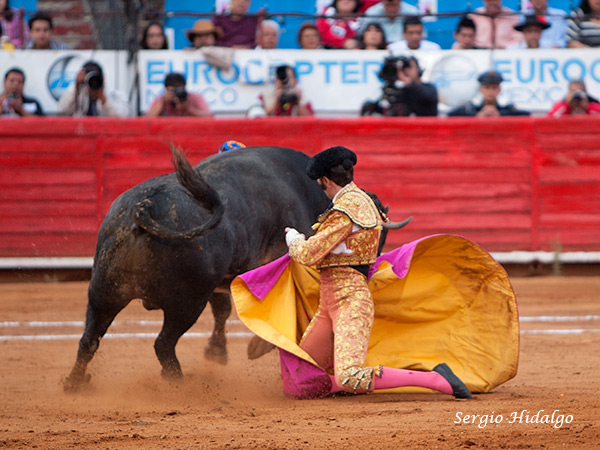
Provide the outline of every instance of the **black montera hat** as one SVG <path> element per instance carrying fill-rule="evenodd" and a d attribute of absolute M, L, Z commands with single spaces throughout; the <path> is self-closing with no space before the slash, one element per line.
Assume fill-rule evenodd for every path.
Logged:
<path fill-rule="evenodd" d="M 495 71 L 488 71 L 481 74 L 478 78 L 478 80 L 481 85 L 485 85 L 494 84 L 498 85 L 502 83 L 503 79 L 500 73 L 499 73 Z"/>
<path fill-rule="evenodd" d="M 543 31 L 551 26 L 548 22 L 544 16 L 532 15 L 527 15 L 522 23 L 514 26 L 515 30 L 522 32 L 525 27 L 532 25 L 541 27 Z"/>
<path fill-rule="evenodd" d="M 340 146 L 335 146 L 324 150 L 312 157 L 307 167 L 307 174 L 311 179 L 315 180 L 328 175 L 331 169 L 342 164 L 345 169 L 349 169 L 355 165 L 357 161 L 357 157 L 355 153 L 346 147 Z"/>

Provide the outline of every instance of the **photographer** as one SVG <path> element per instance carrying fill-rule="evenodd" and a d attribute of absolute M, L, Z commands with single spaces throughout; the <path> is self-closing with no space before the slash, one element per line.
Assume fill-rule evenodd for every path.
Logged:
<path fill-rule="evenodd" d="M 267 116 L 310 116 L 314 114 L 311 104 L 303 95 L 298 85 L 295 70 L 291 67 L 287 65 L 283 65 L 276 68 L 275 89 L 260 95 L 260 99 Z"/>
<path fill-rule="evenodd" d="M 568 89 L 568 93 L 564 99 L 554 104 L 551 110 L 547 115 L 551 117 L 560 117 L 566 115 L 595 115 L 600 114 L 600 105 L 595 98 L 588 95 L 583 80 L 571 80 Z"/>
<path fill-rule="evenodd" d="M 1 116 L 32 116 L 34 115 L 41 116 L 45 115 L 39 102 L 34 98 L 23 95 L 25 80 L 25 73 L 17 67 L 12 67 L 4 74 L 4 91 L 0 96 L 0 105 L 2 105 Z"/>
<path fill-rule="evenodd" d="M 154 101 L 146 113 L 146 117 L 150 117 L 165 116 L 169 117 L 178 116 L 203 117 L 213 117 L 210 109 L 201 95 L 187 92 L 186 87 L 186 79 L 181 73 L 169 73 L 165 78 L 164 82 L 165 88 L 165 93 Z"/>
<path fill-rule="evenodd" d="M 121 92 L 114 91 L 107 94 L 103 72 L 101 67 L 97 62 L 89 61 L 82 66 L 76 77 L 76 82 L 70 86 L 64 95 L 60 98 L 58 106 L 60 114 L 74 117 L 93 116 L 126 117 L 129 115 L 129 106 L 125 96 Z"/>
<path fill-rule="evenodd" d="M 378 76 L 384 83 L 382 98 L 375 102 L 365 102 L 361 109 L 361 115 L 406 116 L 437 116 L 438 95 L 436 87 L 429 83 L 422 82 L 421 78 L 422 72 L 416 58 L 412 56 L 386 57 Z"/>

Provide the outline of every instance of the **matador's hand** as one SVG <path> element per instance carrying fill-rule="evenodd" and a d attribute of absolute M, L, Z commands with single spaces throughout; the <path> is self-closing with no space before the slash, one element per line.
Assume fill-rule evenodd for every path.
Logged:
<path fill-rule="evenodd" d="M 285 229 L 286 235 L 286 243 L 289 247 L 292 241 L 293 241 L 298 238 L 302 238 L 303 240 L 305 239 L 305 235 L 290 227 L 286 227 Z"/>

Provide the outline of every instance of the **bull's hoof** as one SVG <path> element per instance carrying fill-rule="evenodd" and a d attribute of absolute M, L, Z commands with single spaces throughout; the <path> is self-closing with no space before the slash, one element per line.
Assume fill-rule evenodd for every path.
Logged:
<path fill-rule="evenodd" d="M 276 346 L 265 340 L 257 336 L 253 336 L 248 345 L 247 351 L 248 359 L 252 360 L 260 357 L 273 350 Z"/>
<path fill-rule="evenodd" d="M 205 359 L 218 364 L 223 365 L 227 365 L 228 361 L 228 353 L 226 347 L 223 347 L 207 345 L 204 349 L 204 355 Z"/>
<path fill-rule="evenodd" d="M 82 376 L 75 376 L 71 375 L 66 378 L 63 382 L 63 391 L 66 393 L 73 393 L 78 392 L 81 388 L 89 383 L 91 378 L 91 374 L 86 374 Z"/>

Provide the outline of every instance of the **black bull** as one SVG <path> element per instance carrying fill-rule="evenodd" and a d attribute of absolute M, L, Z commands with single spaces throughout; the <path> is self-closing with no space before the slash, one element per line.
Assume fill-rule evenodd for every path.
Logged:
<path fill-rule="evenodd" d="M 162 309 L 164 313 L 163 326 L 155 341 L 155 351 L 165 377 L 181 377 L 182 371 L 174 350 L 178 340 L 196 321 L 209 301 L 216 322 L 204 356 L 222 363 L 226 363 L 225 323 L 232 309 L 228 292 L 229 284 L 236 275 L 276 259 L 287 251 L 284 238 L 284 227 L 291 226 L 308 235 L 315 220 L 326 208 L 329 202 L 319 185 L 305 174 L 309 156 L 291 149 L 274 147 L 256 147 L 233 151 L 207 158 L 193 168 L 179 151 L 173 150 L 173 161 L 177 172 L 153 178 L 120 195 L 112 205 L 100 229 L 89 288 L 85 329 L 79 344 L 76 362 L 64 385 L 65 390 L 75 389 L 89 379 L 86 370 L 104 335 L 117 314 L 133 299 L 141 299 L 146 309 Z"/>

